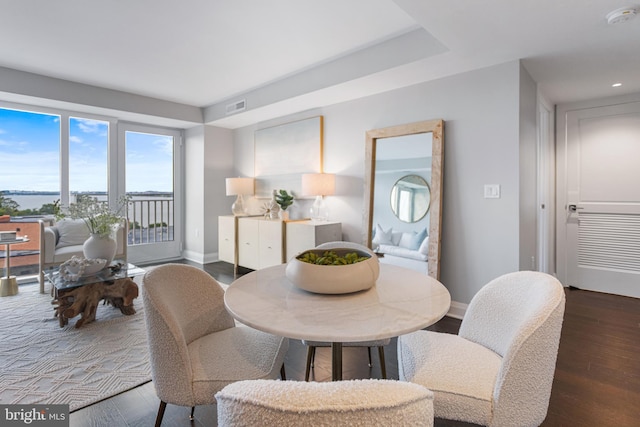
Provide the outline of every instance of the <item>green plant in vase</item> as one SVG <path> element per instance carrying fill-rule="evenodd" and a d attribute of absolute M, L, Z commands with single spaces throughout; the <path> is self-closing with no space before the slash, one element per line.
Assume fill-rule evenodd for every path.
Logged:
<path fill-rule="evenodd" d="M 280 207 L 282 214 L 282 219 L 288 219 L 288 212 L 286 212 L 287 208 L 293 204 L 294 198 L 292 194 L 290 194 L 285 190 L 280 189 L 280 190 L 275 191 L 274 197 L 276 202 Z"/>

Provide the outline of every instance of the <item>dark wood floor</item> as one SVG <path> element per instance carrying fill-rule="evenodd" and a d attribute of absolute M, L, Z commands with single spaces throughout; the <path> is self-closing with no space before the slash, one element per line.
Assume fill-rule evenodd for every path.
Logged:
<path fill-rule="evenodd" d="M 640 426 L 640 299 L 628 298 L 567 288 L 567 302 L 556 371 L 548 413 L 543 427 L 568 426 L 593 427 L 614 426 Z M 134 389 L 71 413 L 70 426 L 129 426 L 134 427 L 153 426 L 159 402 L 151 382 Z M 367 365 L 366 348 L 344 348 L 343 375 L 345 379 L 370 378 L 381 378 L 377 352 L 373 352 L 374 366 L 370 369 Z M 188 420 L 189 408 L 168 405 L 162 426 L 213 426 L 217 425 L 215 405 L 196 407 L 194 422 Z M 306 349 L 298 340 L 291 340 L 285 363 L 287 379 L 303 381 Z M 330 381 L 330 348 L 319 348 L 312 379 L 319 381 Z M 231 283 L 233 276 L 231 265 L 224 263 L 205 264 L 204 269 L 224 283 Z M 388 377 L 397 379 L 396 340 L 385 349 Z M 461 321 L 446 317 L 428 329 L 456 334 Z M 469 426 L 469 424 L 437 419 L 435 426 Z"/>

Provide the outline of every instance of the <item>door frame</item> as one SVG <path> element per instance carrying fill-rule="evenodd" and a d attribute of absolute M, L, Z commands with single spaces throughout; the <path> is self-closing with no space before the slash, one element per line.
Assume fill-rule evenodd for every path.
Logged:
<path fill-rule="evenodd" d="M 555 121 L 553 107 L 538 91 L 537 114 L 537 230 L 537 270 L 542 272 L 551 273 L 555 272 L 555 224 L 554 220 L 555 210 L 554 183 L 555 171 L 554 126 Z"/>

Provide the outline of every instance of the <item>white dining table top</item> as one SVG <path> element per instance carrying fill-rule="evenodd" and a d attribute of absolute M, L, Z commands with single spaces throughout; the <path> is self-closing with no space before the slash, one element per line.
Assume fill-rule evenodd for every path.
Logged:
<path fill-rule="evenodd" d="M 232 316 L 243 324 L 268 333 L 289 338 L 334 342 L 352 342 L 382 339 L 398 336 L 424 328 L 438 321 L 448 312 L 451 300 L 448 290 L 438 281 L 422 273 L 393 265 L 381 264 L 379 277 L 375 285 L 368 290 L 347 294 L 332 295 L 316 294 L 298 288 L 285 278 L 285 264 L 254 271 L 241 277 L 232 283 L 224 294 L 225 306 Z"/>

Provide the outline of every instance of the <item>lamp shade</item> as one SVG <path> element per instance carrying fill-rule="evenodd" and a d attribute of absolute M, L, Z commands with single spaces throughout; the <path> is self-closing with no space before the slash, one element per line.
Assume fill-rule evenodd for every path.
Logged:
<path fill-rule="evenodd" d="M 237 177 L 235 178 L 226 178 L 226 195 L 230 196 L 235 195 L 245 195 L 254 194 L 254 178 L 249 178 Z"/>
<path fill-rule="evenodd" d="M 302 174 L 302 194 L 310 196 L 320 196 L 333 195 L 335 192 L 335 174 L 316 173 L 312 174 Z"/>

